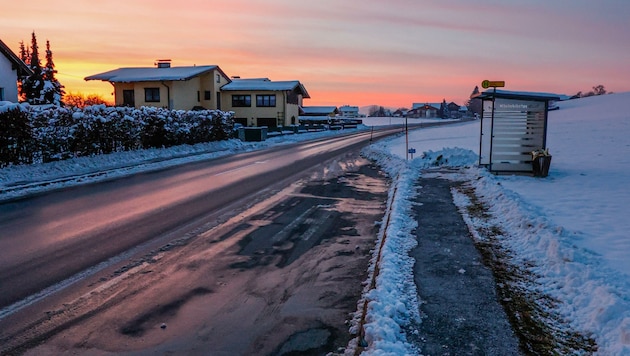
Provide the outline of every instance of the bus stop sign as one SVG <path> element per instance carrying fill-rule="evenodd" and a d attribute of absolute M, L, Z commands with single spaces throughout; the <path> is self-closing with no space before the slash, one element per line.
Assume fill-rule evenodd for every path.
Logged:
<path fill-rule="evenodd" d="M 485 80 L 482 82 L 482 86 L 485 90 L 486 89 L 490 87 L 505 87 L 505 81 L 494 81 Z"/>

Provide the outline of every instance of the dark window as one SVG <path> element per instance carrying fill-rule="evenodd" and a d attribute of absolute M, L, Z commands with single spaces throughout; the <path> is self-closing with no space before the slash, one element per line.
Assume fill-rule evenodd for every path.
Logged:
<path fill-rule="evenodd" d="M 247 118 L 235 118 L 233 119 L 235 123 L 238 123 L 244 125 L 242 126 L 247 126 Z"/>
<path fill-rule="evenodd" d="M 159 88 L 145 88 L 145 102 L 160 102 L 160 92 Z"/>
<path fill-rule="evenodd" d="M 197 101 L 200 102 L 200 91 L 197 91 Z"/>
<path fill-rule="evenodd" d="M 271 128 L 276 127 L 278 127 L 277 120 L 276 118 L 257 118 L 257 126 L 259 127 L 266 126 Z"/>
<path fill-rule="evenodd" d="M 232 95 L 232 107 L 251 107 L 251 96 L 249 95 Z"/>
<path fill-rule="evenodd" d="M 276 96 L 274 95 L 257 95 L 256 98 L 256 103 L 257 107 L 275 107 L 276 105 Z"/>
<path fill-rule="evenodd" d="M 0 88 L 0 101 L 3 101 L 4 99 L 4 88 Z"/>
<path fill-rule="evenodd" d="M 123 106 L 135 107 L 135 97 L 134 90 L 123 90 Z"/>
<path fill-rule="evenodd" d="M 211 91 L 204 91 L 204 100 L 211 100 Z"/>

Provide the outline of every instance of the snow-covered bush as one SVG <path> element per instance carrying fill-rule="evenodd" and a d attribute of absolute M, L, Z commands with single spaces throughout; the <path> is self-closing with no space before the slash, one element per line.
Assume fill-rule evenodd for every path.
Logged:
<path fill-rule="evenodd" d="M 32 147 L 33 143 L 32 136 L 32 130 L 28 113 L 19 105 L 15 104 L 3 105 L 0 102 L 0 167 L 11 165 L 27 164 L 32 163 Z"/>
<path fill-rule="evenodd" d="M 68 158 L 155 147 L 167 147 L 184 144 L 193 144 L 228 139 L 233 129 L 232 113 L 213 110 L 191 111 L 178 111 L 149 107 L 143 107 L 139 109 L 122 107 L 107 107 L 103 105 L 90 106 L 83 109 L 52 106 L 33 106 L 26 104 L 0 110 L 0 123 L 2 130 L 0 141 L 0 167 L 16 164 L 62 160 Z"/>

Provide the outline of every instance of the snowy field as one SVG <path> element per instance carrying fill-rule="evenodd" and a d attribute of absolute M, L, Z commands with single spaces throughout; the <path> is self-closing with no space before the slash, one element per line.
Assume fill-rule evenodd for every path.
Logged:
<path fill-rule="evenodd" d="M 413 263 L 405 253 L 415 246 L 413 230 L 416 226 L 410 216 L 415 179 L 440 156 L 442 165 L 460 167 L 460 178 L 470 181 L 508 237 L 501 241 L 523 261 L 534 262 L 540 290 L 561 302 L 555 307 L 571 328 L 591 335 L 597 343 L 600 355 L 630 355 L 630 264 L 629 213 L 630 190 L 626 185 L 630 179 L 630 115 L 627 110 L 630 92 L 559 102 L 560 109 L 549 113 L 547 144 L 553 156 L 549 176 L 545 178 L 522 176 L 496 176 L 476 167 L 479 147 L 479 120 L 434 128 L 424 128 L 409 132 L 409 147 L 417 150 L 413 160 L 406 161 L 406 145 L 404 136 L 382 140 L 365 149 L 363 154 L 377 161 L 395 180 L 394 184 L 401 193 L 390 204 L 392 217 L 376 289 L 368 293 L 369 305 L 368 323 L 365 327 L 370 347 L 366 354 L 380 355 L 418 352 L 408 343 L 401 329 L 418 318 L 415 290 L 411 274 Z M 313 133 L 272 139 L 262 143 L 244 143 L 237 140 L 167 149 L 130 152 L 23 167 L 12 167 L 0 170 L 0 200 L 53 188 L 116 177 L 166 166 L 242 152 L 336 133 Z M 400 118 L 365 118 L 364 122 L 367 126 L 405 123 Z M 466 198 L 455 195 L 455 204 L 465 206 Z M 470 226 L 481 223 L 465 217 Z M 44 186 L 41 181 L 51 182 Z"/>

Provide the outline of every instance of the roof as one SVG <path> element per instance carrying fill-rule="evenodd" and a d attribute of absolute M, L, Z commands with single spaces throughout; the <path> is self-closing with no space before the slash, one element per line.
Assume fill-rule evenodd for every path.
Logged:
<path fill-rule="evenodd" d="M 302 92 L 302 95 L 306 98 L 310 98 L 310 97 L 304 86 L 298 80 L 288 81 L 272 81 L 267 78 L 256 78 L 252 79 L 233 79 L 231 83 L 225 85 L 220 89 L 223 91 L 291 91 L 297 89 Z"/>
<path fill-rule="evenodd" d="M 359 107 L 358 106 L 354 106 L 344 105 L 339 108 L 340 111 L 353 112 L 357 112 L 359 111 Z"/>
<path fill-rule="evenodd" d="M 434 109 L 439 110 L 441 107 L 441 103 L 413 103 L 412 106 L 412 110 L 414 109 L 423 108 L 427 105 L 431 106 Z"/>
<path fill-rule="evenodd" d="M 492 90 L 487 90 L 474 97 L 476 98 L 485 99 L 497 98 L 512 99 L 520 100 L 543 101 L 550 101 L 559 100 L 564 96 L 560 95 L 551 93 L 517 91 L 496 90 Z"/>
<path fill-rule="evenodd" d="M 32 74 L 32 70 L 8 47 L 1 39 L 0 42 L 0 51 L 14 66 L 14 67 L 18 69 L 18 75 L 25 74 L 23 75 L 28 75 Z"/>
<path fill-rule="evenodd" d="M 304 114 L 307 115 L 326 114 L 335 113 L 339 112 L 336 106 L 307 106 L 301 108 Z"/>
<path fill-rule="evenodd" d="M 121 82 L 126 83 L 135 82 L 158 81 L 184 81 L 217 69 L 222 75 L 228 78 L 217 65 L 205 65 L 203 66 L 186 66 L 162 68 L 152 67 L 133 67 L 121 68 L 83 78 L 86 80 L 99 80 L 111 82 Z"/>

